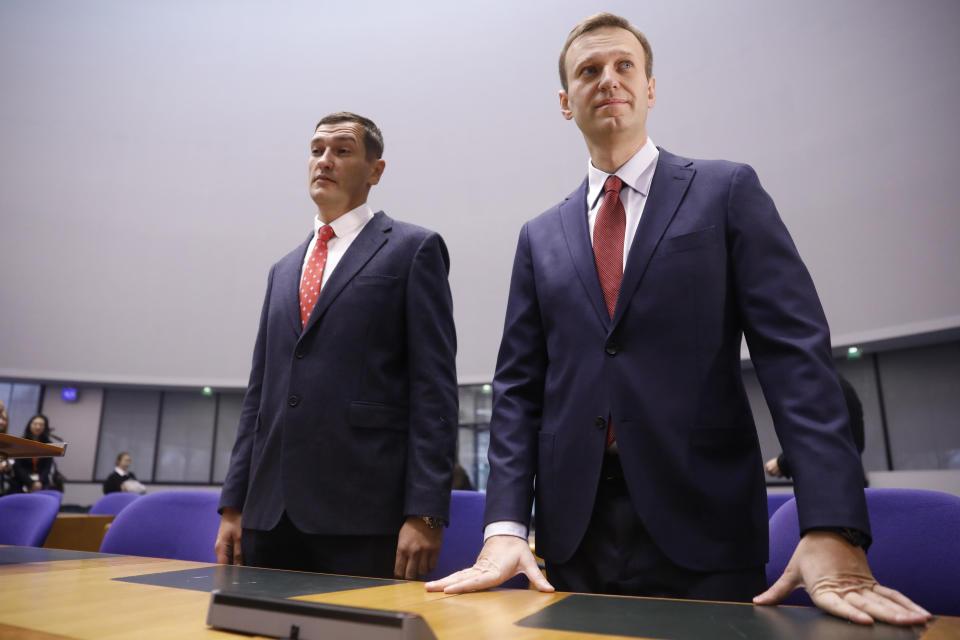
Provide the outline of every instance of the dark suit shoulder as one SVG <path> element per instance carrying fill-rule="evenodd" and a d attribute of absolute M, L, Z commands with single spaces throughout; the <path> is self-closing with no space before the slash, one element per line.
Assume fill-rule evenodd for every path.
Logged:
<path fill-rule="evenodd" d="M 382 212 L 378 212 L 377 216 L 382 216 L 382 223 L 384 230 L 389 230 L 392 236 L 401 239 L 406 239 L 415 240 L 422 242 L 428 238 L 435 236 L 439 237 L 440 234 L 435 231 L 426 228 L 415 224 L 402 221 L 391 218 Z M 375 221 L 371 219 L 371 224 Z"/>
<path fill-rule="evenodd" d="M 754 170 L 748 164 L 722 159 L 705 159 L 691 158 L 674 154 L 662 148 L 658 147 L 660 154 L 658 165 L 663 165 L 667 164 L 694 170 L 717 176 L 731 175 L 744 168 L 752 172 Z"/>
<path fill-rule="evenodd" d="M 304 261 L 306 250 L 313 237 L 313 231 L 311 231 L 302 242 L 282 257 L 282 258 L 272 265 L 271 270 L 275 269 L 280 265 L 288 261 L 293 261 L 298 265 Z"/>
<path fill-rule="evenodd" d="M 577 188 L 563 199 L 535 217 L 527 222 L 524 226 L 541 227 L 545 225 L 554 225 L 560 223 L 560 209 L 569 202 L 576 205 L 578 202 L 586 212 L 586 200 L 587 180 L 584 179 Z"/>

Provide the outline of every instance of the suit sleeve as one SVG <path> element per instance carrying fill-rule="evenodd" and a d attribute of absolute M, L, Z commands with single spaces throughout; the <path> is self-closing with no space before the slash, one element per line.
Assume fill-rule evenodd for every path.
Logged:
<path fill-rule="evenodd" d="M 242 511 L 248 487 L 253 442 L 259 418 L 259 411 L 265 361 L 268 314 L 275 266 L 270 271 L 255 344 L 248 386 L 242 405 L 237 435 L 232 452 L 228 470 L 222 489 L 218 511 L 222 513 L 223 509 L 227 507 Z"/>
<path fill-rule="evenodd" d="M 448 280 L 449 258 L 446 247 L 439 235 L 431 234 L 422 243 L 414 256 L 408 277 L 406 305 L 409 388 L 409 427 L 404 509 L 404 515 L 430 516 L 448 520 L 458 422 L 458 393 L 455 362 L 456 340 L 451 293 Z"/>
<path fill-rule="evenodd" d="M 793 471 L 801 532 L 816 527 L 852 527 L 869 534 L 861 466 L 850 435 L 849 416 L 833 364 L 827 322 L 811 278 L 769 195 L 763 190 L 753 169 L 743 164 L 734 171 L 730 187 L 727 224 L 730 260 L 746 341 L 779 438 Z"/>
<path fill-rule="evenodd" d="M 547 360 L 546 345 L 535 283 L 528 228 L 525 224 L 520 234 L 510 285 L 505 322 L 494 381 L 494 399 L 490 430 L 489 460 L 490 466 L 484 524 L 501 521 L 529 523 L 534 493 L 534 481 L 538 459 L 538 435 L 541 423 Z"/>

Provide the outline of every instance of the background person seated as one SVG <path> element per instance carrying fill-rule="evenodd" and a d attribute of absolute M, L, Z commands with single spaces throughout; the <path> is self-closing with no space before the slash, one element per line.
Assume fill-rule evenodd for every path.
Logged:
<path fill-rule="evenodd" d="M 0 456 L 0 495 L 4 495 L 7 491 L 11 481 L 13 465 L 13 461 L 1 455 Z M 9 416 L 3 405 L 2 401 L 0 401 L 0 433 L 4 434 L 8 433 L 9 421 Z"/>
<path fill-rule="evenodd" d="M 53 483 L 53 460 L 49 456 L 39 458 L 21 458 L 14 461 L 13 468 L 13 477 L 11 485 L 11 492 L 32 492 L 44 489 L 58 489 Z M 24 438 L 44 443 L 51 443 L 49 421 L 43 414 L 36 414 L 28 422 L 23 435 Z"/>
<path fill-rule="evenodd" d="M 115 470 L 107 477 L 103 484 L 103 490 L 104 494 L 122 491 L 142 494 L 146 493 L 146 489 L 144 485 L 138 481 L 133 472 L 129 470 L 132 460 L 131 455 L 127 452 L 120 452 L 117 457 Z"/>

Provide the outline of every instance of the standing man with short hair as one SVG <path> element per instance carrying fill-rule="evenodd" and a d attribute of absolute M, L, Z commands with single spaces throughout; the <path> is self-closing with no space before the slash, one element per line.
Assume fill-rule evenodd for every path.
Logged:
<path fill-rule="evenodd" d="M 771 605 L 802 584 L 818 605 L 839 616 L 867 624 L 874 618 L 904 624 L 923 622 L 930 615 L 899 594 L 875 583 L 863 553 L 870 533 L 859 465 L 831 355 L 828 327 L 814 286 L 771 200 L 748 165 L 683 158 L 655 146 L 646 133 L 646 117 L 656 98 L 650 45 L 641 32 L 619 16 L 598 13 L 573 28 L 560 55 L 560 114 L 578 125 L 590 155 L 585 181 L 564 201 L 524 225 L 519 238 L 495 380 L 484 548 L 475 566 L 426 586 L 453 593 L 491 587 L 523 571 L 539 589 L 747 602 L 766 589 L 764 566 L 769 552 L 765 487 L 758 438 L 741 377 L 740 346 L 744 335 L 785 450 L 794 462 L 802 540 L 781 581 L 753 601 Z M 535 496 L 537 553 L 546 560 L 548 583 L 538 570 L 525 538 Z"/>
<path fill-rule="evenodd" d="M 385 170 L 382 135 L 372 120 L 344 111 L 321 119 L 310 142 L 309 190 L 318 210 L 312 234 L 270 271 L 239 428 L 221 498 L 222 520 L 216 546 L 218 561 L 266 567 L 380 577 L 421 578 L 435 567 L 448 514 L 458 414 L 455 362 L 456 342 L 448 277 L 449 259 L 445 244 L 437 233 L 372 212 L 366 198 Z"/>

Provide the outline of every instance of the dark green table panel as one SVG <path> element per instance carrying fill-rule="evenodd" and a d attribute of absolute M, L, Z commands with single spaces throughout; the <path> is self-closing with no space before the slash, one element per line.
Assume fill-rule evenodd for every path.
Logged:
<path fill-rule="evenodd" d="M 0 547 L 0 565 L 9 564 L 16 564 L 34 562 L 42 562 L 83 559 L 103 557 L 113 557 L 107 554 L 88 552 L 28 547 L 21 547 L 12 546 L 8 547 Z"/>
<path fill-rule="evenodd" d="M 155 573 L 117 578 L 113 580 L 166 587 L 204 591 L 219 589 L 251 595 L 260 595 L 284 598 L 310 594 L 325 593 L 395 584 L 399 581 L 266 569 L 225 565 L 219 565 L 194 569 Z"/>
<path fill-rule="evenodd" d="M 764 607 L 703 602 L 607 597 L 574 594 L 516 623 L 521 626 L 542 629 L 670 640 L 779 640 L 786 637 L 795 640 L 902 640 L 919 638 L 923 631 L 923 627 L 903 628 L 880 624 L 871 627 L 865 627 L 846 622 L 812 608 L 798 607 Z"/>

